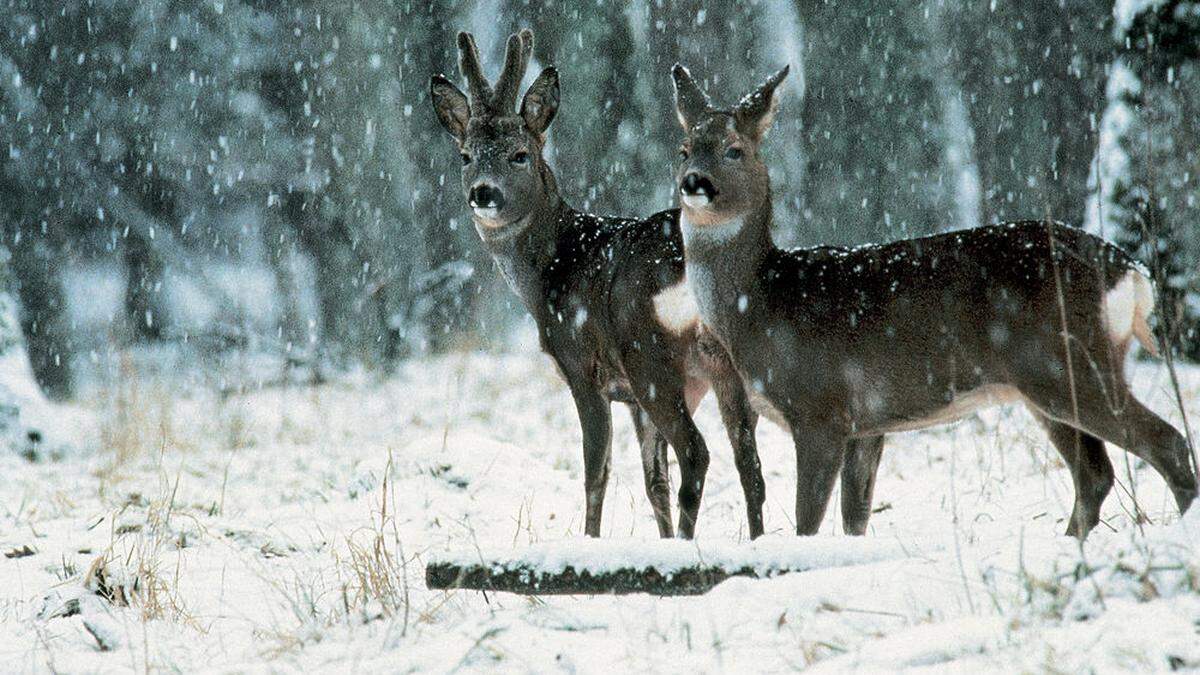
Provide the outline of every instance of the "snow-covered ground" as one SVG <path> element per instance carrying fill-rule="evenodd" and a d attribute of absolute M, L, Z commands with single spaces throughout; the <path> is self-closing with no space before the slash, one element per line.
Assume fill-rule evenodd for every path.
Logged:
<path fill-rule="evenodd" d="M 361 671 L 780 671 L 810 666 L 831 671 L 912 669 L 1035 671 L 1200 668 L 1200 507 L 1181 522 L 1160 478 L 1141 462 L 1111 449 L 1120 482 L 1104 506 L 1104 520 L 1084 547 L 1061 535 L 1073 500 L 1069 474 L 1023 409 L 998 409 L 947 428 L 889 438 L 868 537 L 904 556 L 762 580 L 733 579 L 701 597 L 525 597 L 425 590 L 423 560 L 461 548 L 512 549 L 578 537 L 582 527 L 582 467 L 577 423 L 568 394 L 543 356 L 468 353 L 410 364 L 384 384 L 351 379 L 315 388 L 270 389 L 222 399 L 167 375 L 124 377 L 69 419 L 96 419 L 89 449 L 57 462 L 35 464 L 13 454 L 0 461 L 0 671 L 250 670 Z M 742 494 L 712 399 L 697 414 L 713 456 L 698 530 L 704 543 L 746 541 Z M 614 463 L 604 515 L 604 535 L 653 542 L 656 530 L 642 487 L 638 454 L 625 410 L 615 409 Z M 770 548 L 831 545 L 790 536 L 795 458 L 787 436 L 764 421 L 758 435 L 768 486 L 766 521 Z M 1144 364 L 1132 369 L 1139 396 L 1179 425 L 1162 365 Z M 1200 368 L 1182 372 L 1191 419 L 1200 423 Z M 841 537 L 833 507 L 820 538 Z"/>

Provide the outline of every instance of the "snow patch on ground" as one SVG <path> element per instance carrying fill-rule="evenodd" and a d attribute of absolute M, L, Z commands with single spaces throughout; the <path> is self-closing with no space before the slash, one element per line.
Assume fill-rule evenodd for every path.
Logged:
<path fill-rule="evenodd" d="M 170 371 L 95 392 L 61 416 L 90 448 L 53 463 L 31 463 L 13 453 L 0 462 L 0 671 L 197 670 L 576 671 L 780 671 L 815 666 L 825 670 L 1094 671 L 1200 668 L 1200 508 L 1181 520 L 1161 479 L 1139 460 L 1110 447 L 1119 483 L 1104 505 L 1102 523 L 1083 546 L 1062 535 L 1072 504 L 1071 478 L 1032 419 L 1020 409 L 991 409 L 951 427 L 888 437 L 867 537 L 842 537 L 835 495 L 819 537 L 792 538 L 795 465 L 790 439 L 770 424 L 757 432 L 767 488 L 764 540 L 748 542 L 741 489 L 714 403 L 706 399 L 696 418 L 713 454 L 695 543 L 657 542 L 631 423 L 618 408 L 602 541 L 581 541 L 584 490 L 579 431 L 569 394 L 543 355 L 466 353 L 408 364 L 390 380 L 349 379 L 314 388 L 278 387 L 225 397 L 170 380 Z M 617 555 L 635 563 L 696 556 L 856 563 L 766 579 L 731 579 L 700 597 L 527 597 L 424 589 L 425 564 L 452 551 L 601 566 Z M 1130 369 L 1140 398 L 1179 427 L 1166 373 L 1157 363 Z M 1193 428 L 1200 417 L 1200 368 L 1180 372 Z"/>
<path fill-rule="evenodd" d="M 25 350 L 21 345 L 7 347 L 0 355 L 0 436 L 0 447 L 38 461 L 59 459 L 80 452 L 88 444 L 88 435 L 95 432 L 96 419 L 89 411 L 55 405 L 46 399 L 38 387 Z"/>

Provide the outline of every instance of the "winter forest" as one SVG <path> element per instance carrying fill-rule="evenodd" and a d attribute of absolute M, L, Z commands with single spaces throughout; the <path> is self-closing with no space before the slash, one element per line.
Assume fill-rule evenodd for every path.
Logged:
<path fill-rule="evenodd" d="M 552 359 L 539 351 L 539 327 L 481 241 L 459 178 L 464 160 L 434 111 L 429 78 L 440 73 L 464 90 L 457 33 L 473 33 L 487 78 L 500 74 L 509 35 L 528 27 L 536 36 L 521 93 L 547 65 L 558 68 L 562 99 L 542 153 L 565 202 L 581 212 L 642 217 L 679 204 L 680 129 L 671 66 L 683 62 L 716 105 L 731 106 L 780 67 L 791 66 L 762 155 L 769 172 L 773 239 L 780 247 L 861 246 L 1021 220 L 1058 220 L 1114 243 L 1145 266 L 1154 287 L 1152 331 L 1162 353 L 1134 352 L 1124 367 L 1136 396 L 1195 445 L 1200 421 L 1200 2 L 1177 0 L 664 1 L 532 0 L 0 0 L 0 483 L 0 671 L 162 670 L 577 671 L 865 670 L 919 668 L 1051 671 L 1200 668 L 1200 507 L 1182 516 L 1154 463 L 1109 444 L 1116 483 L 1086 544 L 1065 536 L 1080 480 L 1050 446 L 1042 420 L 1019 406 L 983 409 L 953 426 L 887 437 L 866 538 L 848 538 L 835 497 L 812 546 L 799 552 L 792 503 L 800 461 L 788 431 L 761 420 L 756 437 L 766 479 L 765 538 L 750 542 L 739 466 L 712 396 L 693 415 L 712 455 L 695 541 L 667 552 L 741 560 L 742 548 L 809 570 L 767 579 L 733 579 L 698 597 L 579 595 L 550 598 L 425 588 L 426 565 L 448 551 L 529 553 L 551 567 L 563 540 L 605 564 L 651 558 L 658 533 L 643 483 L 643 422 L 612 405 L 611 468 L 600 541 L 584 542 L 587 420 Z M 669 488 L 685 482 L 673 449 Z"/>

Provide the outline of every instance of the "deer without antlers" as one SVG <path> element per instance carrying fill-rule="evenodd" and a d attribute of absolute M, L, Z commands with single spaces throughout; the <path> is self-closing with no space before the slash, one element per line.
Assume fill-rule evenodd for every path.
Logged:
<path fill-rule="evenodd" d="M 818 531 L 838 469 L 843 469 L 843 516 L 847 531 L 861 533 L 866 527 L 883 434 L 949 422 L 985 405 L 1022 401 L 1043 427 L 1072 472 L 1076 495 L 1067 533 L 1082 538 L 1098 523 L 1100 505 L 1113 484 L 1113 469 L 1102 442 L 1110 442 L 1146 460 L 1166 481 L 1183 513 L 1197 496 L 1197 483 L 1183 436 L 1131 395 L 1122 368 L 1132 338 L 1155 350 L 1147 322 L 1153 306 L 1151 287 L 1135 261 L 1106 241 L 1056 222 L 1025 221 L 856 248 L 778 249 L 771 240 L 772 211 L 769 175 L 758 151 L 777 105 L 776 90 L 788 72 L 785 67 L 730 109 L 715 108 L 684 67 L 675 65 L 676 111 L 686 135 L 676 176 L 681 198 L 687 277 L 703 321 L 730 354 L 753 399 L 792 433 L 797 459 L 796 531 L 802 535 Z"/>
<path fill-rule="evenodd" d="M 459 33 L 460 69 L 467 82 L 469 97 L 442 75 L 431 78 L 432 101 L 440 122 L 455 139 L 463 161 L 462 186 L 479 236 L 508 282 L 537 322 L 541 346 L 554 359 L 574 398 L 583 434 L 586 504 L 585 533 L 599 537 L 603 502 L 611 458 L 611 402 L 628 404 L 641 447 L 645 484 L 661 537 L 672 536 L 666 443 L 675 449 L 681 470 L 679 535 L 693 537 L 709 458 L 706 446 L 690 415 L 710 387 L 715 390 L 746 497 L 750 536 L 761 535 L 764 485 L 754 439 L 756 418 L 723 349 L 702 331 L 682 282 L 683 260 L 677 210 L 664 211 L 644 219 L 603 217 L 574 210 L 560 197 L 553 172 L 542 157 L 545 134 L 556 113 L 560 96 L 558 74 L 552 66 L 543 70 L 525 94 L 518 113 L 515 109 L 519 85 L 533 51 L 531 31 L 509 37 L 503 70 L 494 87 L 484 77 L 473 37 Z"/>

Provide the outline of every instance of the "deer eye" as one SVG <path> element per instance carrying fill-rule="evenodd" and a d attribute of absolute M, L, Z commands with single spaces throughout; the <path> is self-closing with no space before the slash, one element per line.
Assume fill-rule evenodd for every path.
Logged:
<path fill-rule="evenodd" d="M 678 157 L 680 161 L 686 161 L 689 156 L 689 151 L 685 148 L 681 148 L 678 153 Z"/>
<path fill-rule="evenodd" d="M 466 153 L 459 153 L 463 164 L 465 166 L 470 164 L 472 160 L 470 155 Z"/>
<path fill-rule="evenodd" d="M 743 156 L 743 151 L 740 147 L 734 146 L 727 149 L 724 154 L 727 159 L 734 160 L 740 160 Z"/>
<path fill-rule="evenodd" d="M 516 153 L 510 157 L 510 162 L 516 165 L 526 165 L 529 161 L 529 156 L 527 152 L 521 151 Z"/>

